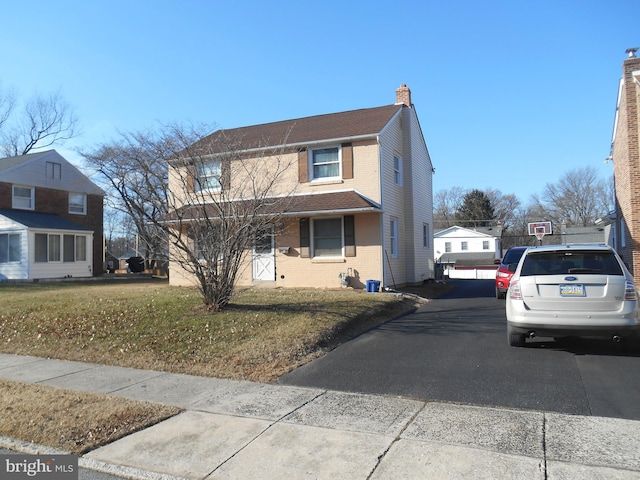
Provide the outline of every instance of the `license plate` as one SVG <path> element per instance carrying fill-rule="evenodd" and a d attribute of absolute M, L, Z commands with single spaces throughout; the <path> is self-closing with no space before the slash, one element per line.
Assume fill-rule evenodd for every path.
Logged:
<path fill-rule="evenodd" d="M 559 284 L 560 292 L 560 297 L 582 297 L 586 296 L 584 288 L 584 285 L 580 284 Z"/>

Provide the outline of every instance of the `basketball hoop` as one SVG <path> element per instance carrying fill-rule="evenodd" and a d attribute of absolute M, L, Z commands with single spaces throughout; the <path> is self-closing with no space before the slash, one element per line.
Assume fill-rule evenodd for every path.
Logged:
<path fill-rule="evenodd" d="M 538 239 L 540 245 L 542 241 L 545 235 L 549 235 L 552 234 L 552 226 L 550 221 L 540 221 L 542 222 L 528 223 L 528 231 L 529 235 L 534 236 Z"/>

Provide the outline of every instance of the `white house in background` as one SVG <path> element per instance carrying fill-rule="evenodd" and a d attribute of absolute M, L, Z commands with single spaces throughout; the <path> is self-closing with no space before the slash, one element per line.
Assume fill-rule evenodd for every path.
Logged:
<path fill-rule="evenodd" d="M 495 279 L 496 265 L 494 261 L 501 258 L 501 227 L 485 227 L 465 228 L 458 226 L 453 226 L 434 234 L 434 261 L 440 265 L 444 275 L 452 278 Z"/>

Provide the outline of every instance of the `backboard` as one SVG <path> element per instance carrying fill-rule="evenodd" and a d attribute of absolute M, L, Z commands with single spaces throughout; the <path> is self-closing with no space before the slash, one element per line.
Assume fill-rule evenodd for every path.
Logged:
<path fill-rule="evenodd" d="M 552 232 L 552 225 L 550 221 L 543 221 L 539 222 L 528 223 L 528 229 L 529 235 L 535 235 L 541 244 L 542 240 L 545 235 L 550 235 Z"/>

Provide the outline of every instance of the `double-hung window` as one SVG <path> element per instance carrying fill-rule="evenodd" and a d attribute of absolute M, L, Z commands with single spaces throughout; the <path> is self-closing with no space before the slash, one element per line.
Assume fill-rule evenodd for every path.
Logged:
<path fill-rule="evenodd" d="M 425 248 L 429 248 L 430 244 L 430 233 L 429 224 L 425 223 L 424 222 L 422 231 L 423 235 L 423 247 Z"/>
<path fill-rule="evenodd" d="M 8 233 L 6 234 L 0 234 L 0 263 L 21 262 L 21 233 Z"/>
<path fill-rule="evenodd" d="M 212 191 L 221 190 L 221 180 L 222 172 L 221 163 L 218 159 L 197 164 L 196 169 L 196 191 L 205 191 L 209 190 Z"/>
<path fill-rule="evenodd" d="M 35 202 L 34 193 L 34 188 L 30 187 L 14 185 L 12 193 L 12 208 L 18 209 L 33 210 Z"/>
<path fill-rule="evenodd" d="M 390 222 L 390 242 L 391 256 L 396 259 L 399 255 L 398 242 L 398 219 L 392 218 Z"/>
<path fill-rule="evenodd" d="M 313 222 L 313 257 L 339 257 L 343 255 L 343 241 L 342 218 L 329 218 L 327 219 L 315 219 Z"/>
<path fill-rule="evenodd" d="M 87 198 L 86 194 L 80 193 L 69 193 L 69 213 L 73 214 L 77 214 L 86 215 L 87 205 Z"/>
<path fill-rule="evenodd" d="M 396 185 L 402 186 L 402 158 L 398 156 L 394 156 L 394 181 Z"/>
<path fill-rule="evenodd" d="M 451 242 L 445 242 L 445 253 L 451 253 L 452 251 L 452 246 Z"/>
<path fill-rule="evenodd" d="M 462 241 L 461 244 L 461 250 L 463 251 L 467 251 L 468 249 L 468 242 L 466 241 Z"/>
<path fill-rule="evenodd" d="M 333 147 L 331 148 L 314 149 L 310 151 L 310 162 L 312 169 L 312 176 L 313 180 L 339 178 L 341 174 L 340 169 L 340 147 Z"/>
<path fill-rule="evenodd" d="M 483 250 L 489 250 L 489 242 L 488 240 L 484 240 L 483 243 Z"/>

